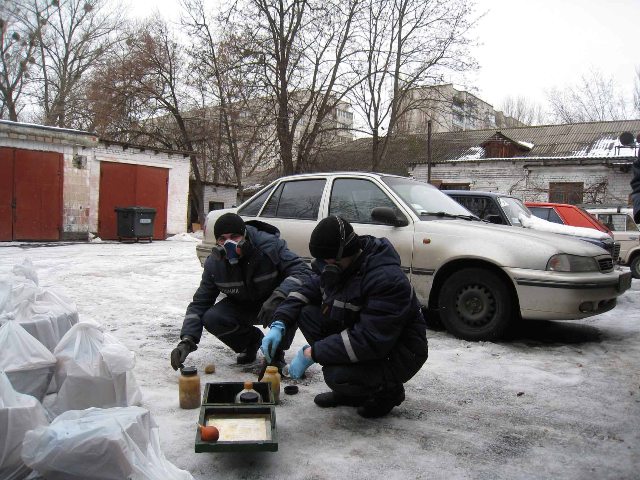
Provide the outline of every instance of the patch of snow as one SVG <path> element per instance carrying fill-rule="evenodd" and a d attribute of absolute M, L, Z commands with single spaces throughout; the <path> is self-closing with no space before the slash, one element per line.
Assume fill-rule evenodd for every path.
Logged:
<path fill-rule="evenodd" d="M 483 147 L 475 146 L 470 148 L 461 155 L 457 160 L 464 160 L 481 159 L 485 156 L 485 151 Z"/>
<path fill-rule="evenodd" d="M 591 238 L 603 240 L 611 238 L 608 234 L 599 230 L 590 228 L 572 226 L 551 222 L 532 215 L 528 217 L 521 213 L 519 217 L 523 227 L 541 231 Z"/>
<path fill-rule="evenodd" d="M 516 141 L 516 143 L 530 150 L 533 149 L 534 145 L 534 144 L 530 142 L 520 141 Z"/>
<path fill-rule="evenodd" d="M 199 238 L 194 234 L 184 232 L 172 236 L 167 238 L 166 240 L 169 241 L 190 242 L 194 243 L 193 242 L 197 243 L 201 241 L 202 236 Z"/>
<path fill-rule="evenodd" d="M 592 143 L 584 147 L 583 149 L 573 152 L 570 156 L 581 157 L 613 157 L 620 156 L 625 157 L 629 156 L 629 152 L 624 149 L 616 149 L 615 146 L 621 146 L 617 134 L 606 134 L 601 137 Z"/>
<path fill-rule="evenodd" d="M 279 450 L 272 453 L 194 453 L 194 446 L 199 410 L 179 409 L 178 374 L 169 365 L 170 352 L 177 344 L 186 308 L 200 282 L 202 271 L 191 241 L 156 241 L 149 243 L 125 244 L 107 241 L 98 245 L 82 243 L 39 248 L 0 243 L 0 277 L 11 272 L 12 267 L 26 257 L 31 258 L 43 286 L 54 286 L 77 304 L 80 320 L 94 319 L 136 354 L 135 374 L 143 394 L 143 407 L 148 408 L 159 426 L 160 444 L 166 458 L 176 466 L 191 472 L 195 479 L 340 479 L 350 472 L 353 479 L 383 480 L 456 478 L 467 479 L 524 480 L 534 478 L 560 478 L 570 480 L 589 478 L 637 479 L 640 444 L 640 385 L 637 378 L 640 361 L 640 280 L 636 280 L 611 311 L 584 320 L 559 322 L 525 321 L 507 341 L 467 342 L 442 331 L 429 331 L 429 360 L 405 386 L 406 400 L 382 419 L 362 419 L 352 407 L 319 408 L 312 402 L 315 395 L 328 391 L 320 366 L 312 364 L 304 380 L 282 379 L 282 385 L 298 384 L 298 395 L 282 395 L 276 408 Z M 255 381 L 260 364 L 238 365 L 233 351 L 205 330 L 197 351 L 190 354 L 186 364 L 198 367 L 202 383 Z M 299 330 L 286 356 L 289 362 L 306 341 Z M 214 374 L 204 374 L 204 366 L 213 363 L 217 367 Z"/>

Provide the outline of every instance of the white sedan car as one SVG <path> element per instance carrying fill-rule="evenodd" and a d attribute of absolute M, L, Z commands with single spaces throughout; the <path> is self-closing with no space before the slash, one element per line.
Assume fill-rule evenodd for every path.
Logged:
<path fill-rule="evenodd" d="M 527 319 L 543 319 L 554 320 L 586 318 L 614 308 L 618 296 L 631 286 L 631 274 L 614 266 L 611 256 L 599 247 L 557 234 L 521 229 L 484 222 L 433 186 L 404 177 L 370 173 L 336 172 L 332 173 L 295 175 L 278 179 L 237 208 L 211 211 L 206 219 L 204 240 L 197 248 L 197 254 L 202 264 L 214 245 L 213 226 L 219 215 L 234 210 L 246 220 L 259 220 L 276 226 L 291 249 L 309 260 L 308 239 L 317 222 L 328 215 L 339 215 L 352 223 L 356 233 L 388 238 L 398 251 L 404 269 L 428 315 L 438 315 L 447 330 L 458 337 L 470 340 L 497 339 L 512 323 Z"/>

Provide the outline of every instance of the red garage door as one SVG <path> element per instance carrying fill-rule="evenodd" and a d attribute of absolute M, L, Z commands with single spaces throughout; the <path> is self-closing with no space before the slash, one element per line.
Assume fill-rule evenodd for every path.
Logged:
<path fill-rule="evenodd" d="M 154 223 L 154 239 L 164 240 L 166 236 L 168 185 L 168 169 L 155 167 L 107 162 L 101 162 L 101 169 L 99 199 L 99 217 L 98 236 L 103 239 L 117 239 L 117 213 L 113 210 L 117 207 L 127 207 L 134 206 L 154 208 L 156 212 Z"/>
<path fill-rule="evenodd" d="M 62 179 L 63 157 L 60 153 L 25 150 L 9 148 L 0 148 L 0 241 L 21 240 L 59 240 L 62 228 Z"/>

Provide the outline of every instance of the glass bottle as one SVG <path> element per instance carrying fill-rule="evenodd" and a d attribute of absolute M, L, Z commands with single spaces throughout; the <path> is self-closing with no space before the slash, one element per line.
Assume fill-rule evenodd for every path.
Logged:
<path fill-rule="evenodd" d="M 235 403 L 262 403 L 262 399 L 259 393 L 253 389 L 253 382 L 249 381 L 244 381 L 244 389 L 237 394 L 235 398 Z"/>
<path fill-rule="evenodd" d="M 181 368 L 181 374 L 179 378 L 179 399 L 180 407 L 184 409 L 191 409 L 200 407 L 201 403 L 201 392 L 200 377 L 195 366 Z"/>
<path fill-rule="evenodd" d="M 263 375 L 262 381 L 271 383 L 271 389 L 274 395 L 275 403 L 279 403 L 280 389 L 281 376 L 276 366 L 267 366 L 264 376 Z"/>

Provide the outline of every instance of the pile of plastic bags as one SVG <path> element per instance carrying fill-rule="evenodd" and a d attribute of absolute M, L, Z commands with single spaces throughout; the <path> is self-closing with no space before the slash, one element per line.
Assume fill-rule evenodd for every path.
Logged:
<path fill-rule="evenodd" d="M 40 479 L 39 474 L 50 480 L 97 479 L 127 479 L 136 480 L 193 479 L 191 475 L 168 462 L 160 449 L 158 430 L 148 410 L 138 407 L 143 397 L 134 377 L 135 354 L 93 321 L 78 322 L 78 313 L 74 304 L 59 293 L 39 286 L 37 275 L 30 261 L 26 261 L 13 268 L 13 275 L 0 280 L 0 480 Z"/>

